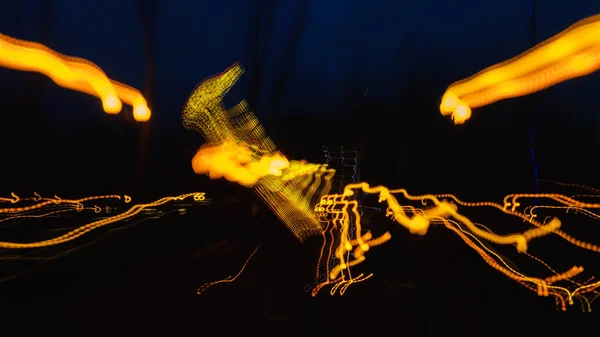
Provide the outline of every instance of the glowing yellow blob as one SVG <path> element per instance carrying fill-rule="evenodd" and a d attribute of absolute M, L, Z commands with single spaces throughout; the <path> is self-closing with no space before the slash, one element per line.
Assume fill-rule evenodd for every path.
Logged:
<path fill-rule="evenodd" d="M 443 97 L 440 106 L 440 111 L 441 111 L 443 115 L 452 114 L 460 102 L 458 98 L 454 93 L 450 92 L 446 92 Z"/>
<path fill-rule="evenodd" d="M 463 123 L 470 118 L 471 114 L 471 108 L 467 105 L 463 103 L 462 103 L 457 106 L 457 107 L 453 115 L 454 122 L 457 124 L 461 124 Z"/>
<path fill-rule="evenodd" d="M 103 108 L 106 113 L 111 114 L 117 114 L 121 111 L 122 107 L 122 103 L 118 98 L 117 96 L 109 96 L 104 99 L 103 100 Z"/>
<path fill-rule="evenodd" d="M 289 167 L 289 163 L 285 157 L 275 154 L 271 156 L 265 156 L 258 158 L 254 158 L 250 149 L 244 145 L 228 142 L 215 146 L 205 146 L 201 147 L 192 160 L 192 165 L 193 169 L 196 174 L 208 174 L 211 179 L 216 179 L 225 178 L 230 181 L 238 183 L 245 186 L 252 186 L 260 179 L 268 175 L 280 176 L 282 172 L 281 170 Z"/>

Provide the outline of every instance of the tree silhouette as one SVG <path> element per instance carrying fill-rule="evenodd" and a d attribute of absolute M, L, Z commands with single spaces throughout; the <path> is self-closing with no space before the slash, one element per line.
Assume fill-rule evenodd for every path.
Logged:
<path fill-rule="evenodd" d="M 28 106 L 28 114 L 34 117 L 28 120 L 33 123 L 32 128 L 37 136 L 44 138 L 43 131 L 44 133 L 44 106 L 42 85 L 46 79 L 40 76 L 31 79 L 28 85 L 29 92 L 28 96 L 32 98 L 23 100 Z M 39 0 L 40 12 L 39 43 L 46 45 L 50 45 L 52 23 L 53 21 L 53 0 Z"/>
<path fill-rule="evenodd" d="M 153 109 L 154 93 L 155 67 L 156 22 L 158 0 L 134 0 L 134 4 L 138 12 L 139 19 L 141 24 L 144 43 L 145 73 L 144 84 L 142 92 L 148 103 L 149 108 Z M 151 120 L 139 125 L 138 153 L 137 168 L 137 189 L 140 194 L 143 190 L 145 179 L 145 169 L 147 164 L 148 146 L 150 131 Z"/>
<path fill-rule="evenodd" d="M 249 88 L 248 102 L 253 109 L 258 110 L 258 97 L 262 81 L 262 75 L 264 68 L 267 53 L 268 53 L 272 36 L 273 16 L 275 5 L 275 0 L 257 0 L 252 2 L 250 10 L 248 11 L 249 17 L 249 27 L 248 31 L 249 35 L 248 39 L 249 43 L 248 47 L 250 63 L 248 68 Z"/>
<path fill-rule="evenodd" d="M 311 8 L 309 0 L 297 1 L 297 6 L 294 11 L 295 15 L 295 19 L 290 23 L 291 27 L 291 33 L 286 45 L 285 44 L 283 55 L 280 61 L 280 68 L 276 76 L 275 82 L 275 87 L 270 106 L 268 110 L 268 115 L 265 120 L 265 123 L 267 130 L 275 131 L 270 128 L 273 118 L 273 114 L 279 113 L 283 96 L 287 87 L 289 75 L 294 66 L 297 47 L 298 47 L 308 20 Z"/>

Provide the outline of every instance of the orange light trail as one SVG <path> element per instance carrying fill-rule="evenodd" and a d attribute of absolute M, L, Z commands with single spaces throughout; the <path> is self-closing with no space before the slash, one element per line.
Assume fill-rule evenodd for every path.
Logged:
<path fill-rule="evenodd" d="M 577 299 L 587 304 L 586 310 L 599 295 L 600 282 L 593 279 L 578 280 L 585 268 L 577 264 L 560 273 L 529 252 L 530 244 L 550 235 L 557 236 L 574 246 L 596 253 L 600 252 L 600 246 L 576 238 L 563 230 L 563 222 L 557 217 L 546 216 L 542 221 L 539 213 L 550 210 L 575 210 L 591 219 L 599 220 L 600 216 L 593 210 L 600 208 L 600 203 L 586 202 L 560 194 L 512 194 L 505 197 L 503 203 L 486 202 L 465 202 L 450 194 L 413 196 L 403 189 L 391 190 L 384 186 L 372 186 L 364 182 L 347 184 L 340 193 L 330 193 L 335 170 L 327 165 L 287 159 L 276 147 L 244 100 L 232 108 L 226 108 L 222 99 L 243 73 L 242 65 L 236 64 L 220 74 L 207 78 L 189 96 L 182 113 L 184 126 L 201 132 L 207 141 L 192 158 L 191 164 L 195 173 L 208 175 L 212 179 L 223 178 L 254 190 L 282 221 L 298 240 L 302 241 L 312 235 L 322 235 L 323 242 L 316 270 L 317 280 L 324 280 L 312 289 L 313 297 L 326 286 L 331 286 L 330 294 L 344 294 L 350 286 L 373 277 L 372 273 L 353 275 L 356 266 L 366 261 L 368 252 L 392 239 L 391 232 L 375 234 L 362 223 L 356 193 L 361 191 L 378 197 L 378 202 L 387 206 L 386 216 L 415 235 L 426 235 L 432 225 L 442 225 L 457 235 L 492 268 L 543 297 L 552 296 L 563 311 Z M 486 69 L 467 79 L 452 84 L 443 96 L 440 108 L 442 115 L 451 115 L 456 124 L 464 123 L 471 115 L 471 110 L 503 99 L 532 93 L 572 78 L 586 75 L 600 68 L 600 14 L 578 22 L 563 32 L 514 58 Z M 137 90 L 108 78 L 98 66 L 86 60 L 62 55 L 38 43 L 19 40 L 0 34 L 0 66 L 44 74 L 60 86 L 99 97 L 106 113 L 117 114 L 124 104 L 132 105 L 136 121 L 148 121 L 151 115 L 145 100 Z M 32 198 L 20 198 L 13 193 L 10 198 L 0 198 L 0 203 L 8 203 L 7 207 L 0 207 L 0 222 L 12 219 L 49 216 L 64 211 L 82 211 L 85 203 L 103 199 L 115 199 L 130 203 L 129 196 L 109 195 L 77 199 L 43 198 L 37 194 Z M 133 205 L 123 212 L 84 224 L 62 235 L 34 242 L 0 241 L 0 248 L 21 249 L 48 247 L 74 240 L 98 228 L 131 218 L 146 209 L 189 198 L 199 201 L 205 200 L 205 193 L 198 192 L 165 197 L 149 203 Z M 500 235 L 484 225 L 475 222 L 459 211 L 469 207 L 491 208 L 520 220 L 526 229 Z M 530 275 L 521 271 L 509 260 L 495 251 L 492 246 L 514 246 L 519 254 L 543 265 L 549 273 L 545 276 Z M 199 294 L 212 285 L 234 281 L 245 269 L 257 248 L 234 277 L 208 283 L 197 290 Z M 552 204 L 531 206 L 526 201 L 532 198 L 546 200 Z M 421 202 L 419 206 L 401 204 L 398 198 L 403 198 L 407 204 Z"/>
<path fill-rule="evenodd" d="M 577 22 L 562 32 L 556 35 L 513 58 L 487 68 L 468 78 L 456 82 L 449 86 L 443 96 L 440 106 L 440 113 L 445 116 L 450 115 L 455 124 L 462 124 L 471 117 L 472 109 L 490 104 L 503 99 L 527 95 L 544 89 L 570 79 L 587 75 L 600 69 L 600 15 L 595 15 Z"/>
<path fill-rule="evenodd" d="M 109 79 L 101 69 L 93 63 L 84 59 L 63 55 L 39 43 L 21 40 L 0 34 L 0 66 L 22 71 L 37 72 L 45 75 L 54 81 L 59 86 L 91 95 L 101 99 L 104 111 L 109 114 L 116 114 L 120 112 L 122 107 L 122 102 L 132 107 L 135 120 L 139 122 L 144 122 L 150 119 L 151 113 L 146 101 L 139 91 L 125 84 Z"/>
<path fill-rule="evenodd" d="M 206 200 L 205 192 L 196 192 L 173 196 L 164 197 L 149 203 L 133 205 L 126 211 L 107 217 L 82 225 L 62 235 L 49 239 L 28 243 L 0 241 L 0 248 L 15 249 L 22 249 L 46 247 L 60 244 L 74 240 L 96 229 L 121 221 L 129 219 L 140 213 L 145 209 L 157 207 L 173 201 L 183 200 L 193 198 L 194 201 L 199 202 Z M 0 202 L 8 202 L 12 204 L 16 204 L 22 202 L 30 202 L 30 205 L 18 207 L 0 207 L 0 221 L 5 221 L 10 219 L 35 217 L 40 218 L 52 215 L 65 209 L 57 209 L 58 206 L 62 206 L 68 209 L 80 212 L 85 208 L 84 203 L 105 199 L 113 199 L 122 200 L 127 204 L 131 202 L 131 197 L 127 196 L 113 195 L 96 196 L 77 199 L 62 199 L 58 197 L 50 198 L 43 198 L 36 194 L 35 198 L 27 198 L 21 199 L 12 192 L 12 198 L 1 198 Z M 99 207 L 95 206 L 97 213 L 102 210 Z M 38 212 L 33 215 L 32 212 Z"/>
<path fill-rule="evenodd" d="M 557 272 L 547 264 L 527 251 L 532 241 L 554 234 L 575 246 L 593 252 L 600 252 L 600 246 L 577 239 L 562 230 L 563 222 L 556 217 L 547 217 L 543 220 L 538 219 L 536 211 L 543 208 L 533 208 L 525 203 L 532 198 L 550 201 L 546 209 L 577 209 L 594 220 L 600 218 L 591 211 L 600 208 L 600 204 L 585 202 L 559 194 L 513 194 L 506 197 L 503 203 L 485 202 L 464 202 L 450 194 L 411 196 L 405 189 L 391 190 L 383 186 L 370 187 L 366 182 L 347 184 L 341 193 L 331 194 L 331 179 L 336 172 L 328 166 L 286 159 L 276 148 L 244 101 L 230 109 L 225 108 L 222 99 L 244 71 L 238 63 L 224 72 L 203 81 L 192 93 L 183 110 L 183 122 L 185 126 L 201 132 L 207 141 L 193 158 L 192 167 L 197 174 L 208 174 L 211 179 L 224 178 L 255 190 L 300 241 L 311 235 L 321 235 L 324 239 L 317 265 L 316 280 L 325 280 L 311 289 L 314 297 L 324 286 L 331 286 L 330 294 L 344 294 L 350 285 L 362 282 L 372 277 L 372 273 L 353 275 L 352 269 L 365 261 L 368 252 L 393 238 L 389 231 L 376 235 L 362 224 L 356 192 L 361 191 L 378 196 L 379 202 L 387 205 L 386 215 L 414 235 L 426 235 L 432 224 L 440 224 L 455 233 L 491 267 L 539 295 L 554 297 L 558 306 L 564 310 L 577 298 L 584 304 L 584 310 L 591 310 L 591 303 L 600 293 L 596 290 L 600 283 L 592 278 L 584 281 L 576 280 L 584 271 L 583 266 L 574 265 L 564 272 Z M 519 232 L 498 234 L 483 225 L 476 223 L 460 212 L 459 207 L 482 207 L 491 208 L 524 222 L 528 228 Z M 529 275 L 514 267 L 514 263 L 496 252 L 491 246 L 515 246 L 519 255 L 528 257 L 544 266 L 551 274 L 545 277 Z M 400 204 L 397 196 L 412 202 L 422 202 L 419 207 Z M 231 282 L 231 277 L 217 282 Z"/>
<path fill-rule="evenodd" d="M 388 231 L 374 240 L 370 231 L 364 232 L 361 224 L 357 200 L 353 198 L 358 190 L 379 196 L 379 202 L 387 204 L 386 215 L 399 224 L 405 227 L 413 234 L 425 235 L 431 224 L 441 224 L 454 232 L 470 247 L 477 252 L 488 265 L 543 297 L 553 296 L 561 309 L 566 311 L 567 305 L 572 305 L 574 296 L 588 304 L 585 310 L 591 310 L 590 304 L 600 293 L 596 290 L 600 285 L 600 281 L 592 282 L 578 282 L 573 279 L 583 272 L 584 268 L 577 265 L 562 273 L 556 272 L 545 263 L 527 252 L 529 243 L 533 240 L 552 234 L 557 235 L 575 246 L 595 252 L 600 252 L 600 246 L 579 240 L 560 230 L 561 222 L 556 218 L 545 219 L 543 223 L 536 219 L 529 206 L 522 212 L 518 210 L 521 205 L 520 200 L 547 198 L 567 207 L 586 209 L 600 208 L 600 203 L 586 203 L 558 194 L 516 194 L 506 196 L 502 204 L 491 202 L 465 202 L 450 194 L 412 196 L 405 189 L 389 190 L 383 186 L 370 187 L 367 183 L 347 184 L 343 193 L 324 196 L 315 207 L 316 214 L 325 225 L 323 232 L 324 241 L 317 267 L 317 277 L 320 277 L 321 262 L 325 256 L 325 280 L 311 291 L 314 297 L 324 286 L 334 285 L 330 292 L 334 294 L 338 289 L 342 296 L 350 284 L 362 281 L 373 274 L 353 276 L 350 269 L 365 261 L 365 254 L 373 247 L 386 242 L 392 238 Z M 500 235 L 495 233 L 488 228 L 474 222 L 458 212 L 458 206 L 494 208 L 506 214 L 519 218 L 534 227 L 523 232 Z M 487 243 L 499 245 L 514 245 L 518 252 L 544 265 L 553 274 L 544 278 L 529 276 L 517 270 L 510 261 L 495 252 Z M 409 201 L 419 201 L 423 205 L 431 204 L 421 208 L 402 206 L 394 195 L 400 195 Z M 324 253 L 327 242 L 329 242 L 329 252 L 333 251 L 338 262 L 331 270 L 328 266 L 331 254 Z M 356 218 L 354 240 L 351 240 L 349 231 L 350 213 Z M 571 283 L 574 287 L 566 285 L 556 285 L 561 282 Z M 336 229 L 338 238 L 334 240 L 333 233 Z M 327 239 L 326 233 L 331 234 L 331 239 Z M 589 299 L 583 295 L 591 295 Z"/>

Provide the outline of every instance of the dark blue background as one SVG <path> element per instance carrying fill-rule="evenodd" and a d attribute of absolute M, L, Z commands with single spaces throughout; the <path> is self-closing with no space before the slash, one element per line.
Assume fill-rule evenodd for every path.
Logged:
<path fill-rule="evenodd" d="M 374 184 L 405 188 L 414 193 L 454 193 L 467 200 L 487 200 L 512 192 L 535 191 L 534 162 L 542 178 L 599 186 L 595 161 L 599 153 L 600 119 L 597 91 L 600 77 L 596 74 L 561 84 L 535 96 L 508 100 L 475 110 L 472 119 L 458 127 L 438 112 L 439 99 L 449 84 L 530 48 L 532 31 L 537 42 L 550 37 L 578 20 L 600 12 L 600 1 L 536 1 L 532 20 L 528 0 L 488 1 L 469 0 L 449 1 L 117 1 L 17 0 L 3 2 L 0 14 L 0 32 L 13 37 L 42 42 L 60 53 L 86 58 L 96 63 L 112 78 L 139 88 L 148 96 L 154 116 L 145 126 L 133 121 L 128 110 L 117 116 L 105 115 L 97 98 L 62 89 L 41 75 L 0 69 L 0 112 L 1 191 L 28 194 L 33 191 L 70 196 L 109 193 L 129 193 L 139 200 L 203 189 L 215 195 L 240 194 L 241 188 L 193 175 L 189 161 L 203 140 L 199 134 L 181 128 L 180 112 L 190 91 L 202 80 L 240 60 L 247 72 L 228 98 L 233 102 L 247 98 L 277 145 L 290 157 L 322 161 L 321 145 L 341 145 L 361 150 L 362 178 Z M 452 236 L 432 233 L 425 240 L 400 232 L 396 244 L 384 249 L 378 258 L 385 259 L 386 282 L 404 282 L 402 270 L 424 259 L 431 274 L 422 274 L 419 297 L 413 292 L 373 294 L 378 284 L 370 286 L 355 300 L 334 298 L 319 302 L 284 298 L 295 296 L 312 269 L 313 255 L 304 258 L 301 270 L 282 278 L 292 283 L 281 288 L 278 274 L 264 274 L 265 269 L 291 270 L 276 258 L 249 272 L 248 280 L 267 280 L 266 300 L 255 288 L 244 300 L 220 291 L 209 310 L 180 293 L 162 296 L 161 310 L 148 318 L 162 328 L 150 328 L 143 317 L 124 319 L 125 312 L 139 310 L 116 302 L 103 304 L 107 311 L 81 325 L 89 329 L 106 323 L 113 334 L 144 332 L 170 336 L 202 334 L 202 324 L 218 323 L 205 310 L 221 313 L 231 310 L 231 316 L 218 324 L 247 325 L 253 334 L 257 317 L 285 317 L 288 323 L 279 334 L 321 335 L 334 332 L 335 324 L 375 324 L 377 333 L 409 334 L 402 329 L 421 319 L 413 333 L 435 335 L 461 327 L 458 334 L 500 334 L 496 324 L 514 335 L 518 331 L 502 318 L 516 309 L 521 323 L 529 313 L 535 317 L 538 299 L 516 286 L 501 284 L 508 291 L 486 290 L 483 280 L 500 278 Z M 269 241 L 240 224 L 248 210 L 237 219 L 195 221 L 202 231 L 183 225 L 145 227 L 150 241 L 165 249 L 160 253 L 150 242 L 127 248 L 127 244 L 139 231 L 73 258 L 77 267 L 105 261 L 108 253 L 118 262 L 138 251 L 124 270 L 138 265 L 139 273 L 127 273 L 126 283 L 116 291 L 114 278 L 94 296 L 84 287 L 80 299 L 63 306 L 73 315 L 77 307 L 92 308 L 95 300 L 134 293 L 127 303 L 153 302 L 153 295 L 133 291 L 137 278 L 150 282 L 149 288 L 198 283 L 198 278 L 175 274 L 168 268 L 193 269 L 199 266 L 170 260 L 169 251 L 183 251 L 190 236 L 205 235 L 199 242 L 209 243 L 219 238 L 246 243 L 234 260 L 205 262 L 236 266 L 253 249 L 251 241 Z M 314 246 L 297 244 L 272 216 L 267 230 L 251 226 L 274 242 L 263 256 L 291 254 Z M 371 301 L 370 296 L 389 297 L 395 301 L 380 300 L 364 320 L 350 308 Z M 467 272 L 442 288 L 443 280 L 426 289 L 430 277 Z M 154 258 L 158 261 L 153 272 L 143 268 Z M 265 313 L 253 307 L 253 300 L 263 301 Z M 146 273 L 159 273 L 158 281 L 148 281 Z M 527 297 L 532 300 L 521 306 L 514 301 Z M 28 282 L 35 284 L 42 278 L 33 274 Z M 542 306 L 552 312 L 552 304 L 545 300 Z M 279 318 L 263 323 L 272 328 Z M 535 158 L 531 159 L 532 128 Z M 481 289 L 471 297 L 468 289 Z M 444 256 L 450 248 L 456 256 Z M 58 270 L 75 268 L 66 264 Z M 431 327 L 443 321 L 442 328 Z"/>

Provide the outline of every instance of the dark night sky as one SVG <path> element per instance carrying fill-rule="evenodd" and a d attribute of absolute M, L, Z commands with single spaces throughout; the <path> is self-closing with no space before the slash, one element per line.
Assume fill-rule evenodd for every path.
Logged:
<path fill-rule="evenodd" d="M 213 336 L 219 327 L 226 336 L 241 329 L 248 333 L 313 336 L 335 333 L 336 324 L 373 324 L 371 334 L 428 335 L 503 335 L 519 331 L 504 320 L 526 324 L 529 332 L 547 331 L 528 320 L 574 326 L 585 319 L 575 314 L 555 315 L 552 300 L 541 300 L 494 273 L 452 234 L 439 230 L 419 239 L 396 228 L 394 242 L 374 254 L 372 268 L 384 276 L 342 298 L 308 299 L 301 287 L 310 279 L 317 242 L 297 243 L 272 215 L 250 216 L 250 204 L 261 202 L 227 182 L 210 182 L 193 174 L 189 161 L 203 141 L 200 135 L 182 129 L 180 113 L 188 95 L 199 82 L 240 60 L 247 71 L 229 98 L 233 101 L 247 98 L 273 139 L 289 157 L 321 161 L 321 145 L 342 145 L 352 148 L 363 147 L 362 178 L 374 184 L 405 188 L 414 193 L 454 193 L 465 199 L 487 200 L 518 191 L 534 191 L 530 146 L 530 129 L 535 128 L 535 152 L 541 178 L 599 186 L 595 158 L 600 154 L 599 73 L 564 83 L 535 96 L 504 101 L 474 111 L 473 119 L 458 127 L 439 114 L 438 103 L 447 85 L 530 48 L 529 0 L 373 1 L 166 1 L 158 0 L 155 17 L 152 117 L 147 141 L 140 141 L 141 127 L 125 114 L 106 116 L 96 98 L 62 89 L 40 75 L 0 69 L 0 154 L 3 158 L 1 194 L 37 192 L 72 196 L 109 193 L 128 193 L 141 200 L 200 189 L 216 195 L 243 194 L 239 216 L 214 218 L 230 211 L 223 205 L 183 219 L 136 227 L 9 283 L 5 302 L 15 306 L 12 316 L 46 324 L 48 332 L 59 333 L 62 319 L 78 321 L 65 334 L 93 332 L 112 335 Z M 4 1 L 0 13 L 0 33 L 22 39 L 40 41 L 60 53 L 86 58 L 101 67 L 109 77 L 143 90 L 146 75 L 143 30 L 135 1 L 88 1 L 54 0 L 45 8 L 42 0 Z M 538 41 L 548 38 L 584 17 L 600 13 L 600 2 L 591 0 L 535 1 L 535 28 Z M 258 242 L 265 246 L 243 280 L 207 294 L 204 303 L 185 291 L 234 270 Z M 194 251 L 223 240 L 234 246 L 232 254 L 220 253 L 200 259 L 187 259 Z M 374 305 L 361 319 L 352 306 Z M 290 256 L 301 268 L 291 268 L 281 256 Z M 52 313 L 54 306 L 67 317 Z M 147 160 L 139 154 L 147 147 Z"/>
<path fill-rule="evenodd" d="M 527 99 L 510 100 L 477 111 L 469 126 L 458 129 L 440 116 L 437 108 L 442 92 L 451 83 L 529 48 L 528 0 L 499 2 L 461 1 L 456 3 L 436 2 L 305 2 L 279 1 L 272 9 L 272 2 L 243 3 L 239 1 L 197 2 L 159 2 L 157 6 L 155 44 L 155 73 L 152 130 L 149 145 L 149 172 L 165 172 L 158 175 L 190 174 L 186 162 L 201 140 L 183 132 L 180 123 L 180 110 L 187 96 L 198 82 L 240 60 L 248 70 L 232 99 L 248 98 L 277 144 L 296 143 L 315 124 L 337 137 L 341 132 L 356 134 L 358 126 L 369 127 L 370 154 L 377 148 L 401 147 L 408 160 L 401 163 L 408 176 L 412 168 L 429 170 L 441 160 L 452 167 L 468 161 L 485 171 L 524 160 L 512 150 L 516 147 L 528 157 L 528 131 L 533 116 L 549 127 L 538 126 L 537 142 L 551 150 L 560 145 L 550 139 L 559 125 L 562 132 L 575 132 L 580 137 L 567 141 L 579 151 L 558 151 L 561 155 L 539 153 L 538 162 L 549 176 L 562 180 L 549 162 L 571 163 L 586 158 L 582 147 L 598 137 L 598 103 L 591 88 L 597 87 L 598 76 L 591 76 L 556 87 L 546 93 L 537 113 L 528 113 Z M 95 6 L 85 2 L 53 1 L 51 19 L 42 20 L 39 1 L 11 1 L 3 7 L 0 30 L 7 35 L 39 41 L 42 21 L 50 25 L 46 44 L 63 53 L 84 57 L 98 64 L 111 77 L 141 89 L 144 82 L 144 56 L 141 24 L 132 1 L 107 1 Z M 35 143 L 35 135 L 22 132 L 37 119 L 49 133 L 41 138 L 61 139 L 76 133 L 88 133 L 114 140 L 115 146 L 131 143 L 134 148 L 123 150 L 122 157 L 131 157 L 131 150 L 136 151 L 136 127 L 103 114 L 97 101 L 56 87 L 48 80 L 42 79 L 43 107 L 36 118 L 11 115 L 3 125 Z M 598 12 L 594 1 L 547 1 L 536 4 L 537 39 L 548 38 L 580 19 Z M 8 106 L 23 110 L 24 89 L 14 85 L 39 76 L 1 69 Z M 283 126 L 296 116 L 315 119 L 296 133 L 288 132 Z M 399 114 L 401 120 L 378 131 L 380 121 L 396 119 Z M 343 119 L 348 125 L 348 131 L 329 125 Z M 390 145 L 379 145 L 375 133 L 384 134 Z M 546 109 L 548 105 L 561 106 L 552 118 Z M 325 133 L 321 139 L 313 139 L 317 146 L 330 141 Z M 131 141 L 115 140 L 127 131 Z M 292 157 L 308 157 L 309 153 L 291 153 Z M 117 155 L 118 150 L 110 148 L 109 141 L 104 146 Z M 449 149 L 441 149 L 434 144 L 445 144 Z"/>

